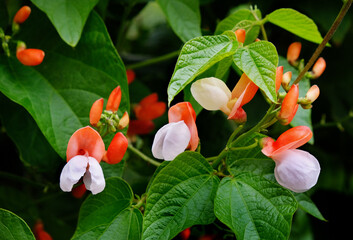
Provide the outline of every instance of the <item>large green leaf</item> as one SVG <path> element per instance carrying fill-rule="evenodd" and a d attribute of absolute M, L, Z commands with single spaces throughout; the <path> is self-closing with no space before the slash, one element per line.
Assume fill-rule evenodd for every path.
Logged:
<path fill-rule="evenodd" d="M 11 212 L 3 209 L 0 209 L 0 239 L 5 240 L 35 240 L 35 239 L 30 229 L 26 223 L 19 217 Z"/>
<path fill-rule="evenodd" d="M 211 67 L 211 66 L 225 58 L 234 54 L 238 46 L 234 33 L 229 32 L 225 35 L 208 36 L 195 38 L 187 42 L 183 47 L 177 62 L 171 79 L 168 88 L 168 103 L 170 103 L 178 93 L 184 89 L 186 85 L 187 85 L 199 75 Z"/>
<path fill-rule="evenodd" d="M 248 173 L 244 173 L 234 176 L 233 178 L 227 177 L 223 178 L 219 186 L 215 200 L 215 214 L 219 220 L 231 228 L 238 240 L 247 239 L 288 239 L 290 233 L 292 217 L 297 208 L 297 203 L 294 197 L 289 191 L 270 181 L 262 177 Z"/>
<path fill-rule="evenodd" d="M 199 0 L 156 0 L 162 9 L 167 18 L 169 23 L 176 34 L 183 42 L 185 42 L 193 38 L 201 36 L 201 29 L 200 25 L 201 23 L 201 19 L 199 7 Z"/>
<path fill-rule="evenodd" d="M 123 63 L 112 44 L 103 22 L 96 13 L 92 13 L 88 20 L 80 42 L 74 50 L 62 42 L 49 22 L 34 9 L 27 26 L 19 37 L 26 41 L 27 45 L 36 48 L 41 48 L 47 53 L 42 64 L 36 67 L 28 67 L 21 64 L 13 57 L 0 56 L 0 91 L 13 101 L 23 106 L 32 116 L 48 141 L 61 157 L 65 157 L 66 145 L 73 132 L 89 123 L 89 111 L 92 104 L 95 100 L 101 97 L 107 98 L 112 90 L 119 84 L 122 89 L 122 101 L 119 112 L 123 112 L 129 109 L 126 75 Z"/>
<path fill-rule="evenodd" d="M 234 61 L 237 66 L 259 87 L 266 95 L 272 102 L 276 102 L 277 98 L 275 88 L 275 82 L 276 70 L 278 63 L 278 55 L 275 47 L 272 43 L 265 41 L 258 41 L 239 49 L 234 55 Z"/>
<path fill-rule="evenodd" d="M 55 172 L 61 161 L 60 157 L 56 153 L 45 138 L 33 119 L 25 109 L 19 105 L 11 101 L 2 94 L 0 92 L 0 118 L 1 122 L 5 128 L 8 135 L 16 145 L 19 151 L 21 161 L 26 165 L 36 169 L 37 171 L 44 172 Z"/>
<path fill-rule="evenodd" d="M 184 229 L 196 224 L 208 224 L 214 221 L 213 204 L 215 194 L 218 186 L 219 180 L 217 176 L 213 175 L 213 170 L 207 161 L 199 153 L 191 152 L 186 152 L 181 154 L 166 166 L 162 168 L 152 183 L 148 192 L 145 214 L 143 225 L 143 239 L 159 239 L 164 240 L 171 239 Z"/>
<path fill-rule="evenodd" d="M 79 41 L 84 27 L 87 19 L 90 13 L 93 8 L 100 0 L 77 0 L 73 1 L 69 0 L 57 0 L 53 1 L 41 0 L 31 0 L 34 4 L 44 12 L 45 12 L 52 23 L 63 40 L 72 47 L 76 46 Z"/>
<path fill-rule="evenodd" d="M 72 239 L 128 239 L 135 240 L 141 238 L 142 224 L 142 215 L 140 211 L 131 207 L 133 196 L 130 186 L 123 180 L 117 177 L 113 177 L 106 180 L 106 187 L 103 192 L 97 195 L 92 195 L 87 198 L 80 209 L 78 225 L 75 233 Z"/>
<path fill-rule="evenodd" d="M 274 11 L 266 16 L 266 19 L 270 22 L 296 35 L 302 38 L 315 43 L 321 43 L 323 39 L 316 25 L 312 19 L 301 13 L 293 9 L 287 8 L 283 8 Z"/>

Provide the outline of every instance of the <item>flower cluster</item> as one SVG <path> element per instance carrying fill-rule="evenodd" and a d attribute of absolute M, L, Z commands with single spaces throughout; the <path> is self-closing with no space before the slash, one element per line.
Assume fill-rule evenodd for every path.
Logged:
<path fill-rule="evenodd" d="M 100 193 L 105 187 L 105 181 L 102 168 L 99 163 L 103 160 L 109 164 L 115 164 L 121 161 L 127 149 L 128 142 L 125 136 L 120 132 L 116 133 L 106 152 L 104 143 L 100 134 L 90 126 L 86 126 L 77 130 L 71 137 L 69 140 L 67 150 L 66 152 L 67 162 L 62 171 L 60 178 L 60 186 L 63 191 L 71 191 L 74 185 L 82 178 L 84 187 L 74 187 L 74 196 L 79 197 L 83 195 L 86 189 L 91 191 L 94 194 Z M 111 118 L 107 120 L 103 113 L 103 99 L 99 99 L 93 103 L 90 113 L 90 123 L 94 126 L 114 132 L 116 130 L 115 126 L 122 128 L 127 126 L 126 114 L 119 120 L 117 113 L 121 99 L 121 93 L 120 86 L 119 86 L 113 90 L 109 97 L 106 108 L 107 113 L 111 114 Z M 107 122 L 102 123 L 101 118 Z"/>

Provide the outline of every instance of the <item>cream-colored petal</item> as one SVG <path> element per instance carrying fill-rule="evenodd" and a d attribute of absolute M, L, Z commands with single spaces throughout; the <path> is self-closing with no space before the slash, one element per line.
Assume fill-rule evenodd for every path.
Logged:
<path fill-rule="evenodd" d="M 191 92 L 196 101 L 204 108 L 208 110 L 219 110 L 222 108 L 227 108 L 227 104 L 231 97 L 231 92 L 224 82 L 221 80 L 213 77 L 201 79 L 193 83 L 191 87 Z"/>

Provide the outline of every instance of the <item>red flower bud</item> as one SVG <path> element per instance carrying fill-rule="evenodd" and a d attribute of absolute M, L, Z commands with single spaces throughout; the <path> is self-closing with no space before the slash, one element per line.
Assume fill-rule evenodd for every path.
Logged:
<path fill-rule="evenodd" d="M 110 111 L 115 112 L 118 110 L 121 100 L 121 89 L 119 85 L 118 87 L 113 90 L 110 95 L 108 99 L 107 105 L 106 106 L 106 110 Z"/>
<path fill-rule="evenodd" d="M 312 103 L 319 97 L 320 91 L 319 87 L 317 85 L 313 85 L 308 91 L 305 97 L 310 103 Z"/>
<path fill-rule="evenodd" d="M 184 240 L 188 240 L 190 236 L 191 232 L 190 228 L 186 228 L 188 229 L 183 230 L 180 234 L 181 239 Z"/>
<path fill-rule="evenodd" d="M 41 64 L 43 60 L 45 55 L 44 51 L 43 51 L 39 49 L 26 49 L 18 48 L 17 51 L 16 56 L 19 61 L 24 65 L 29 66 L 35 66 Z"/>
<path fill-rule="evenodd" d="M 18 24 L 20 24 L 26 21 L 29 16 L 31 12 L 31 8 L 28 6 L 24 6 L 18 10 L 14 17 L 13 21 Z"/>
<path fill-rule="evenodd" d="M 52 237 L 44 230 L 44 226 L 42 222 L 43 221 L 38 220 L 35 225 L 33 231 L 33 232 L 35 236 L 36 240 L 52 240 Z"/>
<path fill-rule="evenodd" d="M 128 113 L 126 112 L 125 112 L 119 122 L 119 129 L 123 129 L 128 125 L 130 120 L 129 117 Z"/>
<path fill-rule="evenodd" d="M 93 104 L 91 108 L 89 117 L 90 119 L 90 123 L 92 126 L 96 126 L 99 121 L 100 121 L 101 115 L 103 111 L 103 108 L 104 100 L 105 99 L 101 98 L 97 100 L 93 103 Z"/>
<path fill-rule="evenodd" d="M 77 186 L 72 189 L 71 193 L 73 196 L 74 197 L 78 199 L 82 198 L 86 192 L 87 190 L 84 184 L 82 182 L 82 184 Z"/>
<path fill-rule="evenodd" d="M 118 132 L 114 137 L 111 142 L 106 153 L 103 158 L 103 162 L 104 161 L 110 164 L 116 164 L 120 162 L 123 158 L 128 146 L 128 141 L 124 135 L 120 132 Z"/>

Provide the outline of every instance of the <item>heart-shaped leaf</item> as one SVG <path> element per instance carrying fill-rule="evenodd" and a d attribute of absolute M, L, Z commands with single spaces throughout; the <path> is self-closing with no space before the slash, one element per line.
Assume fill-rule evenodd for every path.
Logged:
<path fill-rule="evenodd" d="M 183 230 L 196 224 L 208 224 L 214 221 L 215 217 L 213 211 L 213 200 L 218 186 L 219 180 L 217 176 L 213 175 L 213 170 L 207 161 L 199 153 L 191 152 L 184 152 L 167 165 L 163 167 L 154 179 L 149 189 L 148 194 L 143 225 L 143 235 L 142 239 L 157 239 L 164 240 L 171 239 Z"/>
<path fill-rule="evenodd" d="M 11 212 L 4 209 L 0 209 L 0 239 L 5 240 L 12 240 L 16 239 L 27 240 L 35 240 L 34 236 L 31 231 L 27 224 L 19 217 Z"/>
<path fill-rule="evenodd" d="M 87 19 L 90 13 L 93 8 L 100 0 L 77 0 L 73 1 L 69 0 L 57 0 L 53 1 L 39 0 L 31 0 L 36 6 L 46 13 L 48 17 L 56 29 L 62 39 L 68 44 L 73 47 L 75 47 L 80 39 L 81 35 Z"/>

